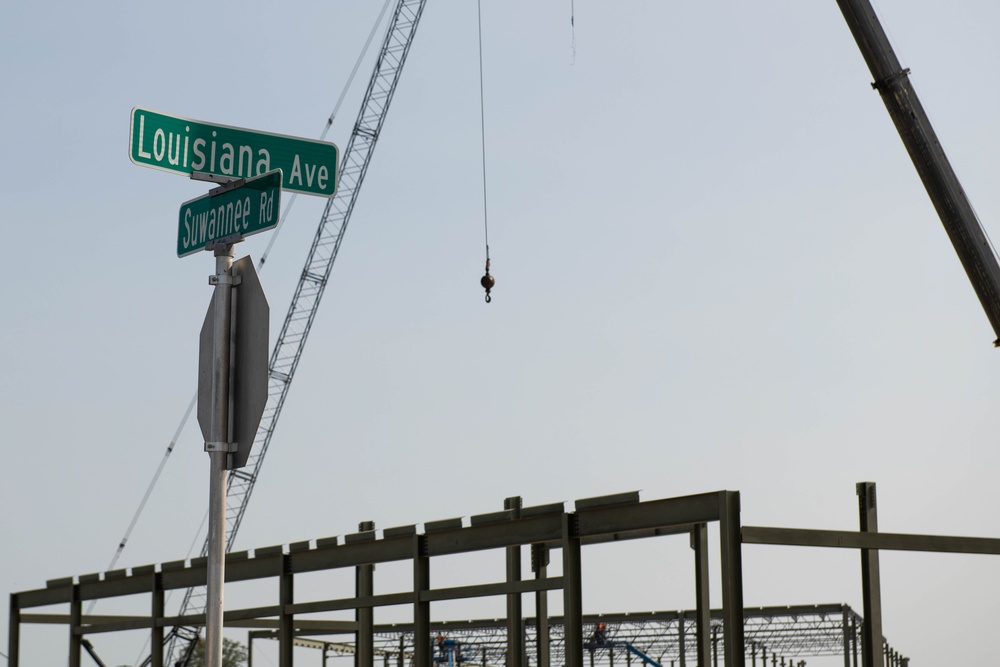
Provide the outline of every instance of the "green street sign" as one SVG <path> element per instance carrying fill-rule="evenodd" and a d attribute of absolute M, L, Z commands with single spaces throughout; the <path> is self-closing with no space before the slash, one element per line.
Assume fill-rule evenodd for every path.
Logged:
<path fill-rule="evenodd" d="M 132 110 L 129 155 L 134 164 L 189 176 L 196 172 L 231 178 L 251 178 L 279 168 L 283 174 L 282 188 L 288 191 L 325 197 L 332 197 L 337 190 L 339 149 L 333 143 L 262 132 L 176 117 L 137 107 Z"/>
<path fill-rule="evenodd" d="M 179 258 L 199 252 L 215 241 L 236 235 L 241 238 L 276 227 L 279 220 L 282 170 L 274 170 L 262 176 L 247 180 L 241 185 L 229 188 L 222 186 L 217 194 L 209 194 L 183 203 L 180 207 L 177 252 Z"/>

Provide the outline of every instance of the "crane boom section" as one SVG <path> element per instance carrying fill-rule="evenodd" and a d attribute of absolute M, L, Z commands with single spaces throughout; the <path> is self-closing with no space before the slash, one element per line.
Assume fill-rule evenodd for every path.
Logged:
<path fill-rule="evenodd" d="M 1000 346 L 1000 270 L 995 253 L 957 177 L 909 80 L 908 70 L 902 68 L 874 11 L 869 0 L 836 0 L 874 78 L 873 87 L 878 90 L 949 237 L 997 337 L 994 344 Z"/>

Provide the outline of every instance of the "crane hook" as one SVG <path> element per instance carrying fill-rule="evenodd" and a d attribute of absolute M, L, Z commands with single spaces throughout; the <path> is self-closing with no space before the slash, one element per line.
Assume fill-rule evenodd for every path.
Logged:
<path fill-rule="evenodd" d="M 495 283 L 494 277 L 490 275 L 489 271 L 490 267 L 490 261 L 488 257 L 486 260 L 485 274 L 480 281 L 481 285 L 486 291 L 485 300 L 487 304 L 491 302 L 490 290 L 494 287 Z"/>

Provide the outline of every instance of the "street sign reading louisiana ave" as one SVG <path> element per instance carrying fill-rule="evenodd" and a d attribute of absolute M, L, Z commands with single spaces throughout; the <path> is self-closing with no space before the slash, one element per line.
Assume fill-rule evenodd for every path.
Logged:
<path fill-rule="evenodd" d="M 276 169 L 282 169 L 282 188 L 288 191 L 324 197 L 332 197 L 337 190 L 339 149 L 333 143 L 262 132 L 176 117 L 137 107 L 132 110 L 129 155 L 134 164 L 189 176 L 198 172 L 231 179 L 256 177 Z"/>

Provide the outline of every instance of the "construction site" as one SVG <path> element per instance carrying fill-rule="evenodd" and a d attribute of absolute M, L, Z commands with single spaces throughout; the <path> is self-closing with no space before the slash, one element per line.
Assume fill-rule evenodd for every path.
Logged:
<path fill-rule="evenodd" d="M 775 515 L 773 506 L 758 510 L 740 489 L 684 491 L 676 495 L 629 490 L 667 467 L 685 474 L 688 454 L 670 455 L 669 464 L 619 455 L 616 442 L 559 455 L 587 462 L 603 489 L 612 482 L 625 491 L 584 497 L 541 504 L 511 495 L 486 513 L 469 493 L 499 459 L 521 459 L 525 477 L 547 492 L 546 480 L 564 477 L 563 460 L 537 445 L 491 449 L 483 459 L 464 459 L 471 444 L 403 464 L 358 442 L 330 460 L 301 465 L 303 477 L 336 490 L 338 477 L 407 479 L 416 485 L 389 513 L 413 523 L 376 526 L 386 500 L 359 492 L 347 503 L 331 501 L 331 507 L 275 507 L 248 509 L 270 447 L 282 437 L 278 424 L 326 291 L 379 141 L 395 119 L 390 111 L 428 4 L 435 0 L 386 0 L 348 82 L 349 87 L 370 49 L 375 61 L 348 139 L 335 147 L 327 137 L 336 109 L 317 141 L 177 117 L 134 106 L 129 153 L 134 165 L 180 173 L 212 190 L 181 205 L 177 257 L 213 258 L 212 299 L 199 336 L 189 335 L 198 348 L 198 387 L 107 569 L 82 573 L 72 570 L 72 548 L 63 555 L 70 571 L 11 590 L 5 656 L 9 667 L 36 667 L 58 652 L 73 666 L 120 667 L 104 655 L 141 645 L 140 667 L 231 667 L 221 658 L 228 641 L 242 644 L 246 667 L 309 665 L 371 667 L 904 667 L 929 664 L 884 620 L 888 603 L 881 584 L 901 554 L 936 558 L 919 568 L 919 585 L 963 566 L 939 559 L 1000 556 L 1000 538 L 940 533 L 938 524 L 879 528 L 879 509 L 885 502 L 942 504 L 948 516 L 965 515 L 974 526 L 989 526 L 989 508 L 968 509 L 952 494 L 936 500 L 929 482 L 920 498 L 879 495 L 861 460 L 853 496 L 843 484 L 835 512 L 801 491 L 789 516 L 803 525 L 755 525 L 757 517 Z M 965 276 L 1000 346 L 1000 262 L 870 0 L 835 0 L 872 80 L 859 82 L 879 97 L 936 213 Z M 211 468 L 208 512 L 189 555 L 178 550 L 134 566 L 119 561 L 189 418 L 198 420 Z M 271 246 L 257 260 L 233 258 L 247 236 L 279 228 L 298 194 L 319 196 L 322 209 L 305 261 L 295 274 L 290 306 L 265 298 L 260 277 Z M 483 234 L 476 299 L 495 309 L 506 283 L 490 246 L 482 22 L 479 14 L 479 106 Z M 247 517 L 258 511 L 269 523 L 316 527 L 297 541 L 248 547 L 236 539 Z M 838 450 L 824 443 L 812 469 L 784 469 L 778 457 L 760 457 L 779 477 L 800 477 L 803 486 Z M 786 594 L 801 577 L 818 583 L 785 604 L 749 605 L 744 598 Z M 401 407 L 388 381 L 370 421 Z M 599 476 L 610 460 L 623 461 L 635 475 Z M 916 609 L 922 617 L 961 615 L 962 609 Z M 449 518 L 411 516 L 427 507 L 451 513 Z M 491 395 L 490 377 L 474 376 L 477 392 Z M 836 565 L 810 560 L 813 553 L 835 553 Z M 654 400 L 619 410 L 625 416 L 655 406 Z M 621 608 L 633 600 L 654 600 L 655 607 Z M 401 294 L 408 287 L 405 269 L 394 279 Z M 630 432 L 624 417 L 608 433 Z M 490 399 L 490 408 L 502 417 L 506 406 Z M 438 373 L 429 361 L 420 380 Z M 572 3 L 570 23 L 575 32 L 578 9 Z M 522 379 L 524 395 L 533 395 L 530 380 Z"/>

